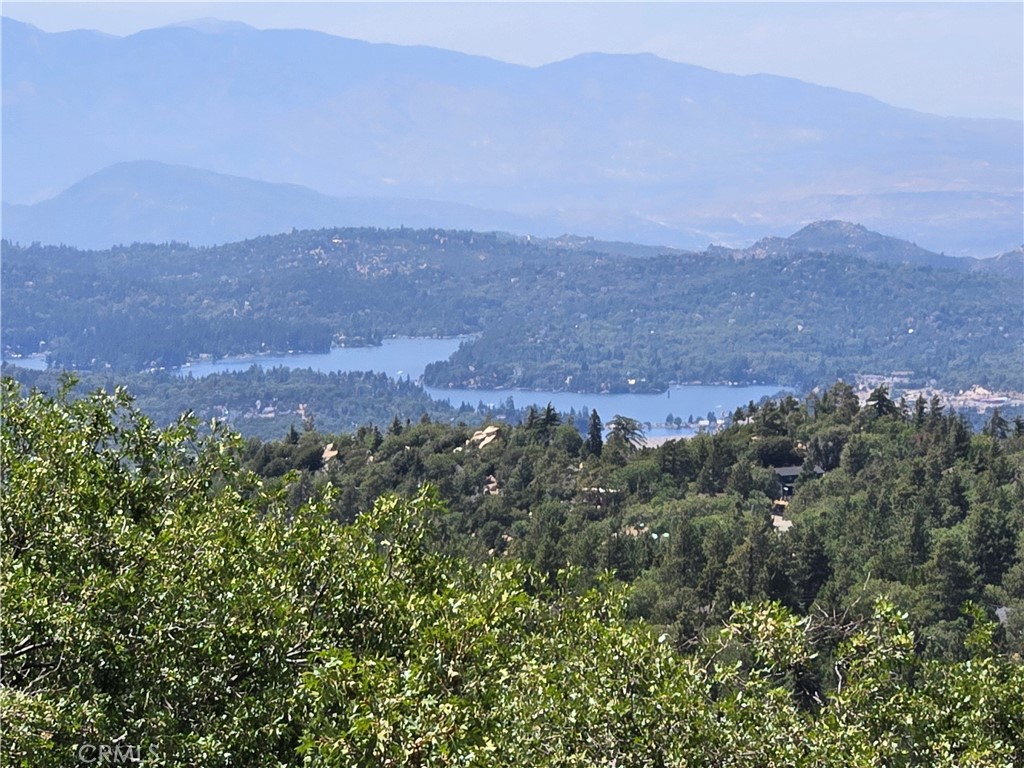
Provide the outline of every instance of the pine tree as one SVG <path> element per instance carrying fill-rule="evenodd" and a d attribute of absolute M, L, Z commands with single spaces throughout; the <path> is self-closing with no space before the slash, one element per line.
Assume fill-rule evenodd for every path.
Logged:
<path fill-rule="evenodd" d="M 589 453 L 600 458 L 603 448 L 603 443 L 602 422 L 595 408 L 591 412 L 588 424 L 588 435 L 586 444 Z"/>

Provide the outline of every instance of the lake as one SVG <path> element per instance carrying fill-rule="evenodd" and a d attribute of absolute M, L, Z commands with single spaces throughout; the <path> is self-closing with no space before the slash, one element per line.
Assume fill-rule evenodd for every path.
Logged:
<path fill-rule="evenodd" d="M 680 385 L 660 394 L 606 393 L 575 393 L 560 391 L 460 389 L 424 388 L 429 395 L 438 400 L 446 400 L 456 407 L 464 402 L 475 407 L 481 402 L 487 405 L 502 405 L 511 396 L 517 407 L 537 406 L 542 409 L 550 402 L 559 412 L 596 410 L 605 422 L 620 414 L 644 423 L 663 423 L 670 413 L 684 420 L 705 418 L 710 411 L 720 417 L 741 405 L 777 394 L 781 387 L 766 385 L 733 387 L 714 385 Z M 464 338 L 395 338 L 384 340 L 380 347 L 353 347 L 335 348 L 327 353 L 300 353 L 284 355 L 253 355 L 210 361 L 198 361 L 179 368 L 178 375 L 201 377 L 221 372 L 244 371 L 255 363 L 267 369 L 279 366 L 323 372 L 366 371 L 382 372 L 392 377 L 419 380 L 428 363 L 448 358 L 457 349 Z M 651 430 L 647 434 L 653 437 L 691 434 L 688 430 Z"/>
<path fill-rule="evenodd" d="M 250 355 L 212 360 L 201 360 L 182 366 L 177 373 L 182 376 L 193 376 L 198 378 L 217 373 L 244 371 L 256 363 L 264 368 L 285 367 L 297 369 L 311 369 L 318 372 L 372 371 L 386 374 L 393 378 L 419 380 L 429 363 L 446 359 L 457 350 L 464 338 L 395 338 L 383 340 L 380 347 L 334 347 L 327 353 L 298 353 L 282 355 Z"/>
<path fill-rule="evenodd" d="M 2 362 L 30 370 L 46 370 L 48 366 L 48 360 L 45 353 L 37 353 L 18 357 L 4 358 Z"/>
<path fill-rule="evenodd" d="M 616 415 L 623 415 L 644 423 L 656 424 L 665 422 L 669 413 L 687 421 L 691 415 L 696 419 L 704 418 L 712 411 L 719 419 L 726 413 L 730 414 L 740 405 L 778 394 L 782 388 L 776 386 L 677 385 L 660 394 L 618 393 L 582 393 L 524 390 L 488 390 L 423 388 L 435 400 L 447 400 L 456 407 L 464 402 L 475 407 L 481 402 L 487 405 L 501 405 L 511 396 L 517 408 L 533 405 L 543 408 L 550 402 L 558 412 L 574 411 L 589 413 L 591 409 L 596 410 L 603 421 L 607 422 Z M 677 429 L 647 429 L 647 435 L 651 437 L 691 434 L 693 430 Z"/>

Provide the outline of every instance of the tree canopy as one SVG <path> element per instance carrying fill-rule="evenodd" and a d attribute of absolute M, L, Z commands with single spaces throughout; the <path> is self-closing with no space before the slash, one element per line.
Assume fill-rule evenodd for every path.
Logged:
<path fill-rule="evenodd" d="M 563 568 L 551 579 L 515 557 L 467 558 L 445 546 L 447 509 L 436 488 L 426 485 L 404 498 L 386 492 L 346 522 L 335 509 L 343 489 L 327 481 L 293 494 L 306 472 L 326 480 L 325 469 L 306 469 L 273 482 L 244 467 L 242 440 L 217 428 L 203 437 L 189 419 L 158 430 L 122 390 L 78 399 L 27 392 L 4 379 L 0 463 L 4 495 L 2 534 L 3 596 L 0 630 L 4 764 L 27 766 L 68 765 L 84 745 L 139 745 L 151 765 L 478 765 L 482 766 L 663 765 L 1011 765 L 1024 747 L 1024 674 L 1019 659 L 998 653 L 994 625 L 968 604 L 962 617 L 968 629 L 962 657 L 936 658 L 923 653 L 906 615 L 883 598 L 863 617 L 826 621 L 770 601 L 741 602 L 688 653 L 649 624 L 630 618 L 631 593 L 608 575 L 587 582 L 578 568 Z M 936 590 L 959 590 L 955 557 L 965 542 L 950 534 L 933 550 Z M 380 448 L 450 429 L 423 422 L 387 437 L 365 433 L 361 439 Z M 828 653 L 836 681 L 826 689 L 809 688 L 806 680 L 820 653 Z M 522 436 L 530 451 L 580 451 L 583 442 L 565 443 L 561 424 L 546 445 Z M 981 521 L 965 535 L 990 536 L 994 524 Z M 756 535 L 744 559 L 755 559 Z M 519 439 L 506 431 L 498 443 Z"/>
<path fill-rule="evenodd" d="M 867 261 L 844 253 L 784 253 L 757 258 L 737 258 L 714 251 L 634 257 L 573 248 L 561 242 L 464 231 L 363 229 L 300 231 L 209 248 L 140 244 L 96 251 L 2 243 L 4 344 L 16 353 L 46 352 L 61 367 L 129 372 L 180 365 L 192 357 L 266 352 L 327 351 L 332 344 L 372 345 L 389 336 L 474 336 L 447 360 L 430 365 L 424 377 L 431 386 L 555 389 L 598 392 L 663 391 L 673 382 L 760 382 L 808 389 L 858 374 L 906 370 L 921 385 L 933 380 L 945 387 L 1019 388 L 1024 312 L 1016 282 L 991 274 Z"/>

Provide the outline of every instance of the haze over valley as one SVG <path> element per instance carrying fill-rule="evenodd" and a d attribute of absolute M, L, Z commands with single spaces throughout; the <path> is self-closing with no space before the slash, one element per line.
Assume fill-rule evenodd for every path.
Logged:
<path fill-rule="evenodd" d="M 7 18 L 3 25 L 5 231 L 18 239 L 94 247 L 166 235 L 204 245 L 296 227 L 376 224 L 472 228 L 551 236 L 565 233 L 696 249 L 714 243 L 742 247 L 765 235 L 786 235 L 815 220 L 843 219 L 953 255 L 992 256 L 1021 245 L 1021 121 L 938 117 L 893 107 L 862 95 L 770 75 L 734 76 L 647 55 L 588 54 L 536 68 L 438 49 L 372 44 L 301 30 L 259 30 L 241 25 L 199 24 L 150 29 L 123 38 L 86 31 L 53 34 Z M 124 165 L 156 161 L 176 168 Z M 172 235 L 179 220 L 185 233 Z"/>
<path fill-rule="evenodd" d="M 935 116 L 892 106 L 867 96 L 784 77 L 726 74 L 645 54 L 584 53 L 535 67 L 425 46 L 372 43 L 301 29 L 264 29 L 206 18 L 118 35 L 82 30 L 53 33 L 9 18 L 3 23 L 5 357 L 40 355 L 52 365 L 132 374 L 227 355 L 328 351 L 332 345 L 378 344 L 389 336 L 469 335 L 460 350 L 428 367 L 424 381 L 433 387 L 659 393 L 678 383 L 767 384 L 805 389 L 859 376 L 894 375 L 909 386 L 1022 390 L 1020 326 L 1022 121 Z"/>

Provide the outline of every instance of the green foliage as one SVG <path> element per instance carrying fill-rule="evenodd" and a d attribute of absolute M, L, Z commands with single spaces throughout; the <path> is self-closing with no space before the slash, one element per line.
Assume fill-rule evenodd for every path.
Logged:
<path fill-rule="evenodd" d="M 911 616 L 886 600 L 844 616 L 819 610 L 799 616 L 780 602 L 788 588 L 773 577 L 794 552 L 828 550 L 810 537 L 798 548 L 766 526 L 764 512 L 733 494 L 648 498 L 663 466 L 651 450 L 636 451 L 625 463 L 579 462 L 580 445 L 562 439 L 560 426 L 545 445 L 534 428 L 500 429 L 494 444 L 474 445 L 471 432 L 423 421 L 386 437 L 372 431 L 337 438 L 338 456 L 271 481 L 241 467 L 263 448 L 216 428 L 204 437 L 189 419 L 161 431 L 136 409 L 124 391 L 76 399 L 23 392 L 4 379 L 0 471 L 3 484 L 0 708 L 4 765 L 53 766 L 72 764 L 82 745 L 139 744 L 151 765 L 695 766 L 1011 765 L 1024 748 L 1024 667 L 998 650 L 998 632 L 975 604 L 955 619 L 963 626 L 961 657 L 938 658 L 923 650 Z M 472 491 L 470 459 L 508 488 L 507 467 L 520 472 L 519 489 L 501 496 L 474 491 L 471 509 L 482 516 L 495 498 L 529 505 L 523 518 L 501 504 L 487 512 L 521 536 L 533 529 L 559 552 L 541 573 L 512 556 L 482 554 L 476 561 L 454 552 L 484 529 L 468 528 L 429 485 L 402 497 L 386 493 L 365 507 L 350 499 L 332 462 L 351 461 L 369 483 L 406 483 L 435 472 L 461 493 Z M 769 598 L 711 609 L 716 622 L 682 654 L 670 630 L 630 619 L 635 601 L 616 578 L 553 565 L 575 551 L 595 525 L 608 533 L 595 542 L 610 565 L 645 582 L 650 603 L 673 615 L 672 596 L 700 612 L 716 594 Z M 970 536 L 953 527 L 922 567 L 948 568 L 938 589 L 969 593 L 945 560 L 955 555 L 971 579 Z M 826 484 L 857 486 L 842 466 L 810 485 L 805 517 L 826 540 L 837 523 L 826 509 L 812 512 Z M 604 467 L 646 478 L 617 504 L 587 489 Z M 307 432 L 286 444 L 288 461 L 304 462 L 303 447 L 322 438 Z M 358 507 L 347 522 L 337 518 L 342 503 Z M 870 456 L 861 472 L 881 474 Z M 957 471 L 978 471 L 966 456 Z M 559 480 L 579 472 L 579 486 Z M 507 551 L 528 551 L 515 540 Z"/>
<path fill-rule="evenodd" d="M 596 410 L 592 410 L 588 422 L 586 445 L 588 451 L 590 455 L 600 458 L 603 448 L 603 425 L 599 416 Z"/>
<path fill-rule="evenodd" d="M 491 409 L 454 408 L 432 399 L 416 383 L 390 379 L 384 374 L 368 372 L 327 373 L 285 368 L 263 369 L 253 364 L 247 371 L 215 374 L 200 378 L 182 377 L 166 372 L 124 374 L 102 373 L 81 373 L 77 394 L 102 388 L 111 393 L 117 386 L 126 386 L 131 390 L 139 408 L 160 425 L 173 424 L 182 413 L 193 412 L 204 424 L 215 419 L 248 436 L 275 439 L 304 428 L 304 416 L 315 418 L 316 429 L 330 432 L 353 431 L 366 424 L 377 424 L 383 429 L 397 416 L 402 424 L 407 419 L 419 420 L 425 413 L 434 420 L 452 423 L 461 420 L 471 423 L 480 421 L 492 413 Z M 35 371 L 4 366 L 4 375 L 10 373 L 25 386 L 55 393 L 59 386 L 59 375 L 55 370 Z M 518 417 L 514 408 L 510 414 L 504 409 L 501 414 Z"/>
<path fill-rule="evenodd" d="M 662 391 L 672 382 L 768 382 L 807 388 L 859 372 L 909 370 L 921 384 L 933 379 L 950 388 L 975 385 L 1020 389 L 1023 310 L 1015 282 L 993 275 L 872 262 L 838 254 L 809 253 L 740 260 L 713 252 L 638 258 L 583 251 L 561 244 L 495 234 L 425 230 L 330 229 L 267 237 L 210 248 L 139 244 L 97 252 L 3 243 L 5 344 L 16 353 L 47 351 L 55 365 L 85 370 L 109 365 L 122 372 L 173 366 L 204 353 L 216 356 L 267 351 L 327 351 L 332 343 L 375 344 L 385 337 L 478 334 L 447 360 L 428 367 L 425 379 L 433 386 L 514 387 L 592 391 Z M 893 402 L 878 400 L 883 411 Z"/>
<path fill-rule="evenodd" d="M 617 445 L 624 450 L 635 450 L 643 444 L 644 438 L 644 432 L 639 422 L 634 419 L 620 415 L 615 415 L 608 423 L 608 443 Z"/>
<path fill-rule="evenodd" d="M 548 426 L 548 417 L 537 411 L 518 427 L 503 426 L 484 449 L 471 439 L 474 430 L 437 424 L 405 426 L 381 444 L 343 435 L 319 435 L 316 445 L 333 444 L 336 455 L 291 491 L 297 505 L 327 483 L 339 490 L 332 510 L 338 519 L 349 520 L 387 490 L 411 496 L 424 481 L 436 484 L 449 504 L 443 536 L 451 550 L 478 562 L 497 555 L 521 557 L 551 578 L 567 564 L 579 566 L 589 584 L 605 569 L 644 588 L 630 610 L 669 628 L 679 643 L 687 643 L 725 617 L 731 602 L 771 598 L 799 611 L 863 611 L 874 597 L 888 594 L 902 606 L 934 654 L 952 654 L 962 639 L 955 623 L 963 600 L 979 600 L 991 614 L 1012 598 L 996 591 L 1021 560 L 1017 545 L 1024 530 L 1017 471 L 1024 447 L 1019 438 L 976 435 L 953 413 L 877 416 L 871 403 L 861 410 L 841 383 L 802 404 L 794 398 L 743 408 L 737 423 L 721 431 L 642 450 L 613 434 L 597 456 L 570 424 Z M 300 469 L 297 450 L 276 443 L 246 446 L 245 463 L 265 477 L 280 478 L 289 469 Z M 774 465 L 803 465 L 788 507 L 770 507 L 783 493 Z M 692 531 L 700 565 L 679 569 L 673 530 Z M 1011 620 L 1005 642 L 1014 648 L 1022 636 Z M 771 511 L 784 514 L 785 533 L 770 526 Z"/>

